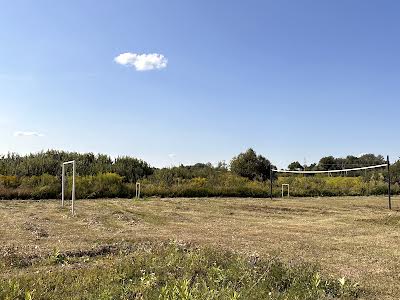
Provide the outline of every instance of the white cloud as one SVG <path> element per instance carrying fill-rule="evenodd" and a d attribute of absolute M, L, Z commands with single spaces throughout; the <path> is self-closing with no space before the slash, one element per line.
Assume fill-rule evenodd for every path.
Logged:
<path fill-rule="evenodd" d="M 30 131 L 16 131 L 15 133 L 14 131 L 14 136 L 17 137 L 32 137 L 30 136 L 37 137 L 42 137 L 45 135 L 43 134 L 38 132 Z"/>
<path fill-rule="evenodd" d="M 167 67 L 168 60 L 164 55 L 155 53 L 145 54 L 139 54 L 127 52 L 128 53 L 123 53 L 114 58 L 114 61 L 119 64 L 127 66 L 132 66 L 138 71 L 145 71 L 157 69 L 162 69 Z"/>
<path fill-rule="evenodd" d="M 172 153 L 168 154 L 169 158 L 173 159 L 174 157 L 175 159 L 176 155 L 175 153 Z"/>

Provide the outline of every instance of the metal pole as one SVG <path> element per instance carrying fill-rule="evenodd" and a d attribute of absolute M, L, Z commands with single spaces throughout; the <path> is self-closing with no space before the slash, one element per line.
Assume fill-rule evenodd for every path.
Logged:
<path fill-rule="evenodd" d="M 72 190 L 72 205 L 71 209 L 72 211 L 72 215 L 74 215 L 74 209 L 75 193 L 75 161 L 73 161 L 73 173 Z"/>
<path fill-rule="evenodd" d="M 62 199 L 61 203 L 63 207 L 64 205 L 64 186 L 65 180 L 64 176 L 65 170 L 64 164 L 62 164 L 62 197 L 61 201 Z"/>
<path fill-rule="evenodd" d="M 388 205 L 390 210 L 392 209 L 391 200 L 391 178 L 390 169 L 390 165 L 389 154 L 387 157 L 387 161 L 388 177 Z"/>
<path fill-rule="evenodd" d="M 272 201 L 273 197 L 272 190 L 272 186 L 273 182 L 272 177 L 273 172 L 272 171 L 272 166 L 270 163 L 270 198 Z"/>

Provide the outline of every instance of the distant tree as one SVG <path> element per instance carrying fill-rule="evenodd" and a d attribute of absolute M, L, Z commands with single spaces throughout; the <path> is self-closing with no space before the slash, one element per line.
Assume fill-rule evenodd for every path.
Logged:
<path fill-rule="evenodd" d="M 365 166 L 375 165 L 382 164 L 386 163 L 386 162 L 385 158 L 381 155 L 367 154 L 361 155 L 358 159 L 359 164 Z"/>
<path fill-rule="evenodd" d="M 219 161 L 216 168 L 220 170 L 222 170 L 226 171 L 228 168 L 227 164 L 226 163 L 224 159 L 223 161 Z"/>
<path fill-rule="evenodd" d="M 112 171 L 124 177 L 124 180 L 130 182 L 134 182 L 141 178 L 152 174 L 153 170 L 147 162 L 131 157 L 125 156 L 116 158 L 114 163 L 112 166 Z"/>
<path fill-rule="evenodd" d="M 396 182 L 400 184 L 400 157 L 396 162 L 392 164 L 390 168 L 391 176 L 391 180 L 392 182 Z"/>
<path fill-rule="evenodd" d="M 332 156 L 329 156 L 321 158 L 318 164 L 318 169 L 323 170 L 333 170 L 338 169 L 336 163 L 336 159 Z"/>
<path fill-rule="evenodd" d="M 298 161 L 294 161 L 296 162 L 293 162 L 288 165 L 288 169 L 293 171 L 296 170 L 302 170 L 300 171 L 304 170 L 304 168 Z"/>
<path fill-rule="evenodd" d="M 251 180 L 258 180 L 263 181 L 269 178 L 271 164 L 269 160 L 264 157 L 260 155 L 257 156 L 256 152 L 250 148 L 245 152 L 240 154 L 232 159 L 230 165 L 231 171 L 236 174 L 240 176 L 245 177 Z"/>
<path fill-rule="evenodd" d="M 317 164 L 315 163 L 310 164 L 309 166 L 305 166 L 305 170 L 310 171 L 318 170 L 317 169 Z"/>
<path fill-rule="evenodd" d="M 345 164 L 346 168 L 351 168 L 358 167 L 359 162 L 359 158 L 355 156 L 351 155 L 348 155 L 345 159 Z"/>

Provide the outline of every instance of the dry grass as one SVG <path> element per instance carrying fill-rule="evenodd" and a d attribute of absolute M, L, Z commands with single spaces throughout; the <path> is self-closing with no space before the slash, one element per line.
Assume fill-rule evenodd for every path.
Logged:
<path fill-rule="evenodd" d="M 347 197 L 343 198 L 303 198 L 273 201 L 262 199 L 152 199 L 137 201 L 124 199 L 76 201 L 77 212 L 75 217 L 71 216 L 67 208 L 61 208 L 59 201 L 0 201 L 0 256 L 6 257 L 11 252 L 14 265 L 27 264 L 36 257 L 47 255 L 55 248 L 65 251 L 84 250 L 115 242 L 145 240 L 166 240 L 173 239 L 225 248 L 247 253 L 257 253 L 263 256 L 276 255 L 286 260 L 302 260 L 318 263 L 327 274 L 349 277 L 369 290 L 366 297 L 370 299 L 400 299 L 400 214 L 399 210 L 387 211 L 385 197 Z M 6 268 L 3 276 L 9 272 L 21 272 L 20 268 Z M 394 208 L 400 208 L 400 198 L 394 198 Z"/>

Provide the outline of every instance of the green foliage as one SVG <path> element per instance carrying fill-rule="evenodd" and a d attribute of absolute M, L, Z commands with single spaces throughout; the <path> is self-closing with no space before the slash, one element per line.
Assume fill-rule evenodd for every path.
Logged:
<path fill-rule="evenodd" d="M 290 184 L 290 192 L 291 196 L 357 196 L 380 195 L 388 194 L 388 186 L 386 182 L 384 182 L 382 177 L 376 178 L 372 178 L 367 180 L 363 177 L 343 177 L 339 176 L 333 177 L 311 176 L 291 176 L 287 177 L 279 177 L 276 183 L 276 188 L 280 189 L 280 186 L 284 183 Z M 397 195 L 400 191 L 400 188 L 398 184 L 393 185 L 392 193 Z"/>
<path fill-rule="evenodd" d="M 16 176 L 8 176 L 0 175 L 0 186 L 6 188 L 17 188 L 21 183 L 18 177 Z"/>
<path fill-rule="evenodd" d="M 364 166 L 370 166 L 374 165 L 385 164 L 386 162 L 385 158 L 381 155 L 368 154 L 364 154 L 363 156 L 357 157 L 349 155 L 345 158 L 336 158 L 332 156 L 327 156 L 320 159 L 319 163 L 312 168 L 308 168 L 306 169 L 319 170 L 337 170 L 349 168 L 354 168 Z M 361 172 L 353 172 L 352 176 L 359 176 Z"/>
<path fill-rule="evenodd" d="M 61 164 L 66 161 L 76 160 L 76 170 L 79 175 L 84 176 L 94 175 L 102 173 L 114 172 L 124 177 L 126 181 L 132 181 L 152 174 L 152 168 L 144 161 L 129 157 L 120 157 L 114 160 L 108 156 L 103 154 L 83 153 L 69 152 L 51 150 L 37 153 L 23 156 L 14 153 L 10 153 L 6 155 L 0 156 L 0 174 L 4 175 L 21 177 L 40 176 L 46 173 L 55 176 L 61 177 Z"/>
<path fill-rule="evenodd" d="M 245 152 L 240 154 L 232 159 L 230 164 L 232 172 L 240 176 L 247 178 L 251 180 L 257 180 L 264 181 L 270 177 L 270 171 L 271 163 L 264 157 L 260 155 L 257 156 L 256 152 L 250 148 Z"/>
<path fill-rule="evenodd" d="M 206 164 L 198 163 L 198 164 L 186 166 L 181 165 L 181 166 L 169 168 L 164 168 L 155 170 L 153 175 L 149 177 L 152 182 L 159 184 L 165 184 L 169 185 L 174 184 L 178 184 L 187 180 L 195 178 L 204 178 L 211 179 L 217 177 L 221 174 L 227 173 L 228 171 L 225 166 L 221 163 L 218 167 L 214 167 L 210 164 Z"/>
<path fill-rule="evenodd" d="M 66 255 L 62 254 L 58 248 L 55 248 L 53 251 L 53 252 L 50 257 L 50 262 L 53 264 L 59 264 L 63 265 L 67 263 L 68 262 L 67 257 Z"/>
<path fill-rule="evenodd" d="M 115 254 L 88 259 L 70 258 L 70 264 L 76 263 L 78 267 L 73 266 L 65 268 L 58 258 L 69 259 L 66 254 L 52 254 L 57 258 L 50 272 L 37 273 L 29 270 L 17 273 L 7 280 L 0 280 L 0 299 L 66 299 L 161 299 L 165 300 L 218 299 L 309 299 L 356 299 L 362 294 L 358 286 L 345 278 L 324 277 L 320 275 L 318 268 L 310 264 L 298 263 L 286 264 L 276 259 L 263 260 L 256 256 L 246 258 L 230 252 L 223 252 L 205 248 L 196 248 L 177 243 L 159 245 L 149 244 L 119 251 Z"/>
<path fill-rule="evenodd" d="M 77 163 L 76 194 L 77 198 L 129 197 L 135 196 L 135 182 L 139 180 L 142 184 L 142 196 L 178 197 L 217 197 L 221 196 L 236 197 L 269 197 L 270 191 L 269 181 L 265 181 L 269 176 L 270 162 L 250 149 L 231 160 L 231 171 L 227 169 L 226 164 L 222 162 L 215 167 L 209 163 L 158 169 L 153 169 L 144 161 L 129 157 L 120 157 L 114 160 L 105 155 L 84 154 L 51 150 L 25 156 L 10 154 L 0 158 L 0 179 L 0 199 L 37 199 L 60 198 L 61 190 L 61 183 L 60 174 L 62 161 L 75 159 Z M 273 191 L 275 197 L 280 196 L 281 183 L 290 183 L 292 196 L 335 196 L 358 195 L 381 195 L 387 193 L 387 171 L 383 169 L 370 171 L 352 172 L 343 177 L 338 174 L 333 177 L 316 175 L 312 176 L 281 175 L 278 179 L 274 178 Z M 356 164 L 372 165 L 385 162 L 383 156 L 367 154 L 360 157 L 348 156 L 344 158 L 325 157 L 321 159 L 318 165 L 309 166 L 305 169 L 341 169 L 345 167 L 352 167 Z M 396 161 L 391 167 L 392 189 L 393 194 L 400 194 L 400 162 Z M 66 197 L 71 197 L 71 177 L 67 176 L 68 187 L 66 191 Z M 301 169 L 302 167 L 298 161 L 289 165 L 289 169 Z"/>
<path fill-rule="evenodd" d="M 396 183 L 400 184 L 400 160 L 398 160 L 392 165 L 391 166 L 391 176 L 392 182 L 396 182 Z"/>
<path fill-rule="evenodd" d="M 294 161 L 296 162 L 293 162 L 288 165 L 288 169 L 291 170 L 302 170 L 300 171 L 304 170 L 304 168 L 298 161 Z"/>
<path fill-rule="evenodd" d="M 144 161 L 134 158 L 126 156 L 116 158 L 111 168 L 113 172 L 118 174 L 122 176 L 127 181 L 131 182 L 135 182 L 139 179 L 146 176 L 151 175 L 153 171 L 149 164 Z"/>
<path fill-rule="evenodd" d="M 163 170 L 141 181 L 141 194 L 145 197 L 155 196 L 166 197 L 270 197 L 270 187 L 269 182 L 253 181 L 226 171 L 213 172 L 205 177 L 197 177 L 189 178 L 190 176 L 175 177 Z M 282 183 L 290 183 L 291 196 L 354 196 L 383 195 L 387 193 L 387 185 L 382 174 L 376 174 L 369 177 L 344 177 L 338 176 L 334 177 L 320 176 L 284 176 L 274 180 L 273 191 L 275 197 L 280 195 Z M 7 184 L 3 184 L 0 176 L 0 199 L 51 199 L 60 198 L 61 192 L 60 178 L 47 174 L 41 176 L 23 177 L 14 181 L 13 177 L 7 178 Z M 76 195 L 77 199 L 101 198 L 130 197 L 135 196 L 135 184 L 124 182 L 123 177 L 114 173 L 106 173 L 93 176 L 76 176 Z M 71 185 L 72 177 L 67 177 L 66 199 L 71 197 Z M 397 183 L 392 185 L 392 194 L 400 194 L 400 187 Z M 163 178 L 160 174 L 169 176 Z"/>

